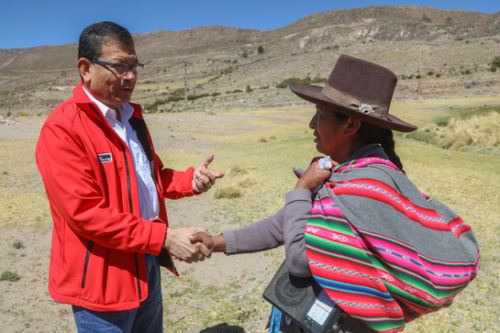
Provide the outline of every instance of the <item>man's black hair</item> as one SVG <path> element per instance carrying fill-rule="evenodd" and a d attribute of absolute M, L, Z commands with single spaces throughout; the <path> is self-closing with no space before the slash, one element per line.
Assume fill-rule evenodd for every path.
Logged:
<path fill-rule="evenodd" d="M 113 22 L 104 21 L 104 22 L 95 23 L 85 28 L 81 33 L 79 39 L 78 58 L 85 58 L 91 61 L 96 61 L 101 55 L 103 44 L 110 40 L 119 42 L 125 46 L 130 47 L 134 47 L 133 39 L 129 31 L 125 28 Z"/>

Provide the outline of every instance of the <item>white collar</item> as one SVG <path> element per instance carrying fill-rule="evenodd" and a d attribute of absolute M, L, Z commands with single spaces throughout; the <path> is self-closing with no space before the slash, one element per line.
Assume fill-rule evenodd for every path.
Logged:
<path fill-rule="evenodd" d="M 111 119 L 117 122 L 116 111 L 109 107 L 97 99 L 84 87 L 83 88 L 90 100 L 96 104 L 102 113 L 107 119 Z M 121 121 L 122 123 L 129 120 L 132 116 L 134 110 L 132 106 L 128 103 L 124 103 L 119 107 L 121 116 Z"/>

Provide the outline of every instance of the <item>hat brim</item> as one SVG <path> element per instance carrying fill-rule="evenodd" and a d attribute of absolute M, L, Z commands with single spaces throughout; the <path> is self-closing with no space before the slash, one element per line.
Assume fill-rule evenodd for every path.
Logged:
<path fill-rule="evenodd" d="M 292 85 L 288 88 L 299 97 L 315 104 L 331 104 L 338 107 L 338 112 L 350 116 L 354 116 L 359 118 L 364 122 L 383 128 L 386 128 L 403 132 L 410 132 L 416 130 L 417 126 L 409 123 L 395 116 L 388 114 L 383 118 L 360 113 L 350 109 L 343 105 L 329 98 L 322 94 L 323 87 L 312 85 Z"/>

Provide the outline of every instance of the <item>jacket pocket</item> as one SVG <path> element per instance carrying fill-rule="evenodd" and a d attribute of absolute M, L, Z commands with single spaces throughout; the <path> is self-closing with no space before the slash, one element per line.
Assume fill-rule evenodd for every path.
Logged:
<path fill-rule="evenodd" d="M 83 269 L 83 271 L 81 283 L 81 287 L 82 289 L 86 287 L 85 286 L 87 271 L 90 257 L 92 248 L 94 243 L 91 241 L 88 242 L 87 248 L 84 266 Z"/>

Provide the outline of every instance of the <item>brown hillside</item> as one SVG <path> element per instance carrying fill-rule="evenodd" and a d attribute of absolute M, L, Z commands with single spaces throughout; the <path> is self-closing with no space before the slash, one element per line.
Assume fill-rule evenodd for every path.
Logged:
<path fill-rule="evenodd" d="M 177 32 L 161 31 L 135 35 L 137 53 L 147 65 L 135 94 L 135 100 L 151 107 L 149 111 L 166 110 L 220 108 L 238 106 L 279 105 L 299 102 L 284 89 L 278 88 L 280 82 L 291 77 L 316 79 L 320 83 L 327 75 L 339 54 L 346 53 L 383 64 L 396 72 L 400 78 L 396 98 L 405 98 L 498 94 L 500 82 L 500 71 L 491 72 L 489 66 L 494 57 L 500 55 L 500 12 L 495 14 L 439 10 L 432 7 L 371 7 L 314 14 L 281 29 L 265 31 L 220 27 L 199 27 Z M 74 65 L 76 58 L 76 44 L 60 46 L 5 50 L 0 50 L 0 112 L 46 112 L 67 96 L 78 78 Z M 184 87 L 185 68 L 191 102 L 169 102 L 175 91 Z M 264 52 L 257 52 L 259 46 L 263 47 Z"/>

